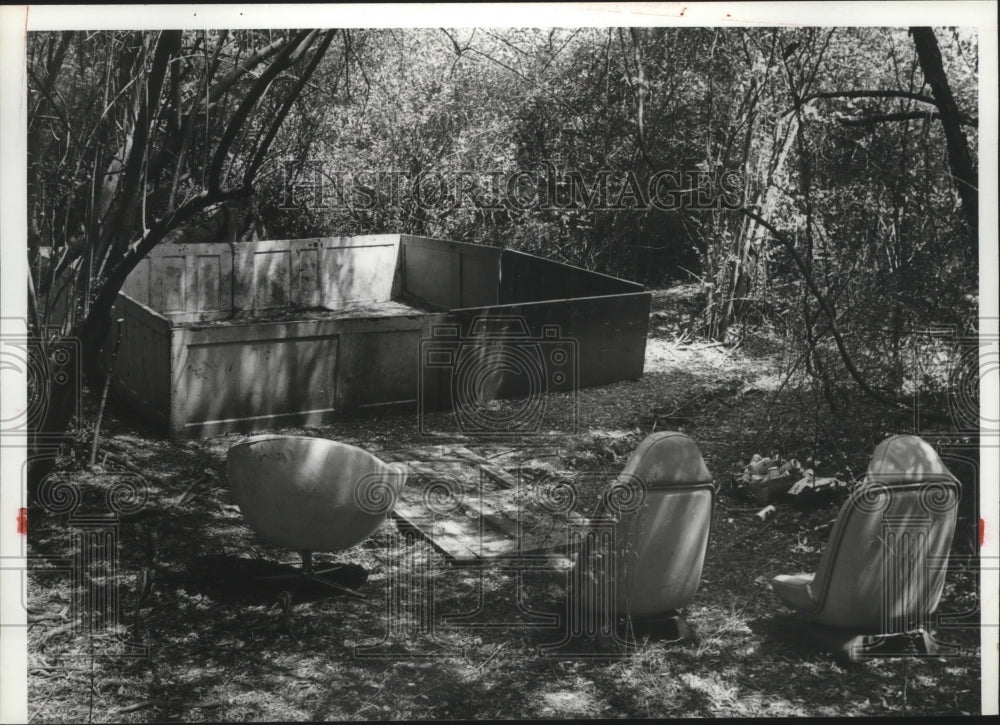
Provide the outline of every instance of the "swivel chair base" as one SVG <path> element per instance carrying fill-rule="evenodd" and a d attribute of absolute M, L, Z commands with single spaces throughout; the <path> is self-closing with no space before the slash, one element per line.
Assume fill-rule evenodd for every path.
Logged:
<path fill-rule="evenodd" d="M 260 576 L 254 578 L 258 581 L 293 581 L 297 580 L 322 585 L 340 593 L 359 599 L 366 599 L 365 595 L 355 590 L 335 582 L 325 576 L 344 567 L 340 564 L 317 570 L 313 568 L 312 557 L 312 551 L 301 551 L 302 563 L 302 568 L 294 573 Z"/>

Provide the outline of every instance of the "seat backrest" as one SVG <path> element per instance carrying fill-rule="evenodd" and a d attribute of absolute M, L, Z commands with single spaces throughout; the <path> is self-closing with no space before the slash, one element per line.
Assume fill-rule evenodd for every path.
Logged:
<path fill-rule="evenodd" d="M 356 447 L 330 440 L 296 436 L 261 435 L 249 438 L 231 447 L 227 455 L 228 479 L 234 498 L 249 526 L 262 538 L 270 543 L 303 551 L 337 551 L 354 546 L 370 536 L 392 509 L 405 481 L 406 469 L 400 464 L 387 464 L 368 452 Z"/>
<path fill-rule="evenodd" d="M 954 532 L 960 486 L 931 446 L 917 436 L 892 436 L 878 445 L 870 462 L 865 480 L 854 489 L 841 509 L 811 586 L 813 597 L 819 604 L 814 619 L 822 624 L 855 628 L 858 632 L 886 633 L 909 631 L 925 624 L 927 619 L 936 609 L 944 586 L 947 558 Z"/>
<path fill-rule="evenodd" d="M 578 567 L 589 568 L 601 593 L 590 592 L 589 596 L 599 599 L 591 605 L 601 609 L 613 600 L 617 615 L 642 616 L 659 614 L 686 606 L 693 598 L 700 582 L 710 529 L 714 489 L 711 476 L 695 443 L 686 435 L 674 432 L 663 432 L 648 436 L 630 457 L 622 473 L 603 498 L 591 520 L 591 532 L 581 552 Z"/>

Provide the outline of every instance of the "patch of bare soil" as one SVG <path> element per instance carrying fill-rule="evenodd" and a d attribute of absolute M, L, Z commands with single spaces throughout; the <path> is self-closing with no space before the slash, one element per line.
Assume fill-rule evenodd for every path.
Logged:
<path fill-rule="evenodd" d="M 283 431 L 342 440 L 377 451 L 456 441 L 513 475 L 523 468 L 571 478 L 577 486 L 575 506 L 586 516 L 644 435 L 661 430 L 685 431 L 699 444 L 719 486 L 703 580 L 687 615 L 700 640 L 692 647 L 654 640 L 599 653 L 564 642 L 565 573 L 549 570 L 516 571 L 498 566 L 460 568 L 449 563 L 432 545 L 389 520 L 365 544 L 332 558 L 346 563 L 338 577 L 368 595 L 362 601 L 295 588 L 290 606 L 282 606 L 282 589 L 254 583 L 253 577 L 295 563 L 296 555 L 259 542 L 232 506 L 225 475 L 225 452 L 240 436 L 174 443 L 152 434 L 138 423 L 107 416 L 97 467 L 88 471 L 89 431 L 85 429 L 29 515 L 29 715 L 39 722 L 643 717 L 934 714 L 976 713 L 980 705 L 979 633 L 973 616 L 938 634 L 956 649 L 944 658 L 885 658 L 845 667 L 795 637 L 795 618 L 768 589 L 775 574 L 815 570 L 839 503 L 802 512 L 783 505 L 765 522 L 730 490 L 731 478 L 755 452 L 817 459 L 823 471 L 851 478 L 863 471 L 874 445 L 889 432 L 907 432 L 906 422 L 873 415 L 863 402 L 832 417 L 808 388 L 782 378 L 782 351 L 765 339 L 729 348 L 694 339 L 690 323 L 700 304 L 689 288 L 655 292 L 643 379 L 549 396 L 536 434 L 511 443 L 461 433 L 451 413 L 433 414 L 424 424 L 437 435 L 421 436 L 414 411 L 398 411 L 346 419 L 329 426 Z M 942 613 L 976 612 L 977 580 L 968 511 L 975 512 L 973 468 L 955 472 L 966 484 L 966 498 L 941 607 Z M 99 522 L 113 496 L 121 513 L 113 523 Z"/>

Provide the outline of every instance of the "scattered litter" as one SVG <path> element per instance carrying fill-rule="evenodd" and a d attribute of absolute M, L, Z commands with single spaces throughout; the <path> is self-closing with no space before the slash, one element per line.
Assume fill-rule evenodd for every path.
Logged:
<path fill-rule="evenodd" d="M 756 504 L 762 506 L 768 504 L 779 496 L 788 492 L 794 483 L 805 474 L 796 458 L 785 462 L 778 456 L 765 457 L 755 453 L 749 464 L 735 477 L 734 486 L 735 491 L 750 499 Z"/>
<path fill-rule="evenodd" d="M 804 476 L 791 487 L 787 492 L 789 496 L 793 497 L 793 503 L 798 508 L 812 508 L 837 499 L 841 492 L 846 492 L 850 487 L 848 483 L 836 477 L 816 477 L 811 468 L 807 469 Z"/>
<path fill-rule="evenodd" d="M 756 513 L 756 516 L 762 520 L 762 521 L 766 521 L 771 515 L 773 515 L 776 509 L 773 505 L 769 505 Z"/>
<path fill-rule="evenodd" d="M 817 477 L 812 468 L 804 468 L 796 458 L 786 460 L 776 454 L 766 457 L 755 453 L 748 465 L 733 477 L 733 493 L 760 506 L 776 503 L 792 502 L 797 508 L 814 508 L 836 499 L 850 487 L 837 476 Z M 766 521 L 768 514 L 763 515 L 758 511 L 757 516 Z"/>

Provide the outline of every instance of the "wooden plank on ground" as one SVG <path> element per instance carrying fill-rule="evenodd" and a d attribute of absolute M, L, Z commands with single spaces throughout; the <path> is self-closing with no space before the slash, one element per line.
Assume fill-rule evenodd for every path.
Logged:
<path fill-rule="evenodd" d="M 526 486 L 518 486 L 516 478 L 463 446 L 441 445 L 381 453 L 384 459 L 404 463 L 411 472 L 394 510 L 394 516 L 429 540 L 436 548 L 457 563 L 485 563 L 492 560 L 525 557 L 547 560 L 550 566 L 565 567 L 571 562 L 571 554 L 567 551 L 571 527 L 586 525 L 585 519 L 574 511 L 561 513 L 539 503 L 539 496 L 529 496 Z M 444 484 L 428 491 L 428 486 Z"/>
<path fill-rule="evenodd" d="M 537 497 L 524 495 L 528 490 L 519 491 L 500 491 L 484 494 L 480 503 L 482 514 L 487 521 L 506 532 L 517 544 L 516 551 L 521 554 L 536 553 L 568 553 L 570 542 L 574 539 L 569 535 L 572 529 L 587 526 L 587 520 L 576 511 L 557 512 L 539 504 Z"/>

